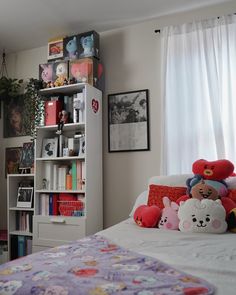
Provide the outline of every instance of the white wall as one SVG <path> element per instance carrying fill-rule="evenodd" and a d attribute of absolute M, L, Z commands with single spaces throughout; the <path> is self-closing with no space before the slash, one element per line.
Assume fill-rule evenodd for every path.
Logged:
<path fill-rule="evenodd" d="M 154 29 L 160 29 L 166 25 L 177 24 L 186 22 L 190 22 L 195 19 L 205 19 L 209 17 L 232 13 L 236 12 L 236 1 L 232 1 L 223 5 L 218 5 L 185 13 L 170 15 L 136 25 L 117 30 L 101 33 L 101 51 L 102 57 L 105 67 L 106 87 L 104 95 L 103 125 L 104 151 L 104 218 L 105 226 L 109 226 L 118 222 L 127 217 L 134 201 L 138 194 L 147 188 L 147 181 L 150 176 L 160 174 L 161 122 L 160 66 L 161 65 L 160 54 L 160 36 L 154 33 Z M 108 153 L 108 146 L 107 137 L 108 133 L 107 114 L 107 94 L 142 89 L 149 89 L 150 95 L 150 136 L 151 150 L 146 152 L 136 152 Z M 10 74 L 18 78 L 38 77 L 38 64 L 46 61 L 46 56 L 47 46 L 22 52 L 9 56 L 7 62 Z M 1 228 L 6 227 L 6 196 L 4 172 L 4 167 L 0 170 L 1 200 L 0 214 Z M 1 140 L 0 151 L 3 156 L 6 146 L 17 146 L 25 142 L 25 138 L 9 139 L 2 139 L 2 128 L 0 136 Z"/>

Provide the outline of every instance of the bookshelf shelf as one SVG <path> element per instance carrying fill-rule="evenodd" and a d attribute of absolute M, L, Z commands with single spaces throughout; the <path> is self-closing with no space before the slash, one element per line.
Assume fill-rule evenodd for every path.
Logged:
<path fill-rule="evenodd" d="M 72 131 L 84 130 L 85 124 L 86 123 L 68 123 L 63 126 L 63 130 L 67 131 L 71 130 Z M 37 127 L 37 130 L 41 130 L 41 129 L 49 131 L 56 131 L 58 127 L 58 125 L 52 125 L 48 126 L 45 126 Z"/>
<path fill-rule="evenodd" d="M 86 86 L 89 87 L 89 85 L 85 83 L 78 83 L 74 84 L 57 87 L 55 87 L 42 89 L 38 92 L 43 96 L 49 96 L 57 94 L 65 94 L 67 95 L 75 93 L 81 92 Z"/>
<path fill-rule="evenodd" d="M 47 97 L 47 101 L 51 97 L 60 94 L 60 98 L 72 106 L 76 100 L 83 106 L 78 116 L 82 123 L 73 123 L 65 124 L 61 134 L 65 139 L 65 147 L 61 142 L 61 137 L 55 133 L 58 129 L 58 125 L 44 126 L 37 128 L 37 136 L 35 146 L 35 213 L 33 219 L 33 252 L 64 244 L 71 241 L 78 239 L 102 230 L 103 224 L 102 159 L 102 92 L 88 84 L 84 83 L 75 84 L 41 90 L 40 94 Z M 79 156 L 52 157 L 42 158 L 42 150 L 47 157 L 47 155 L 44 143 L 46 138 L 53 139 L 58 136 L 58 155 L 62 155 L 61 151 L 64 147 L 69 149 L 69 141 L 74 146 Z M 79 137 L 78 143 L 74 143 L 74 139 L 79 132 Z M 94 100 L 99 108 L 94 110 Z"/>
<path fill-rule="evenodd" d="M 36 158 L 36 161 L 58 161 L 73 160 L 83 160 L 85 159 L 84 155 L 83 157 L 76 156 L 73 156 L 69 157 L 56 157 L 44 158 L 38 157 L 40 158 Z"/>
<path fill-rule="evenodd" d="M 85 192 L 85 190 L 37 190 L 34 192 L 39 193 L 67 193 L 80 194 L 84 194 Z"/>
<path fill-rule="evenodd" d="M 11 230 L 10 235 L 25 236 L 31 236 L 32 238 L 33 234 L 32 232 L 22 231 L 12 231 Z"/>
<path fill-rule="evenodd" d="M 22 208 L 18 207 L 10 207 L 9 210 L 12 211 L 34 211 L 34 208 L 28 208 L 20 207 Z"/>

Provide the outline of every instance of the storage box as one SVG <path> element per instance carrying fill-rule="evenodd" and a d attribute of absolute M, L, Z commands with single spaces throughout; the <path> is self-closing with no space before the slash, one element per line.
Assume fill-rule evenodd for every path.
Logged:
<path fill-rule="evenodd" d="M 56 100 L 54 101 L 46 101 L 45 104 L 45 124 L 46 126 L 50 125 L 54 125 L 59 123 L 60 118 L 59 117 L 59 112 L 63 111 L 62 110 L 62 103 L 60 100 Z"/>
<path fill-rule="evenodd" d="M 72 35 L 74 36 L 67 37 L 63 39 L 63 51 L 64 59 L 70 59 L 68 60 L 75 59 L 79 58 L 79 52 L 78 47 L 79 39 L 79 35 Z"/>
<path fill-rule="evenodd" d="M 54 80 L 53 73 L 54 72 L 53 67 L 53 63 L 46 63 L 44 64 L 39 64 L 39 79 L 42 83 L 42 87 L 45 88 L 47 88 L 52 81 Z"/>
<path fill-rule="evenodd" d="M 83 33 L 82 33 L 77 36 L 78 52 L 78 58 L 93 57 L 97 58 L 98 60 L 100 57 L 100 43 L 99 34 L 95 31 L 91 31 Z"/>
<path fill-rule="evenodd" d="M 58 62 L 54 62 L 53 65 L 53 71 L 52 78 L 53 86 L 56 87 L 66 85 L 68 82 L 68 61 L 62 61 Z"/>
<path fill-rule="evenodd" d="M 81 59 L 71 60 L 69 63 L 69 79 L 73 79 L 72 78 L 76 79 L 77 84 L 78 83 L 87 83 L 95 87 L 97 87 L 98 81 L 98 60 L 94 58 L 85 58 Z"/>

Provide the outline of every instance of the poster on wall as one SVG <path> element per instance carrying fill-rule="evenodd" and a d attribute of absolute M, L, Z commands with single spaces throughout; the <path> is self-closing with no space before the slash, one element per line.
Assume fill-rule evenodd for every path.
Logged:
<path fill-rule="evenodd" d="M 19 166 L 21 157 L 22 147 L 9 147 L 11 148 L 6 148 L 5 155 L 5 177 L 7 177 L 7 174 L 18 174 L 19 172 Z"/>
<path fill-rule="evenodd" d="M 140 90 L 120 93 L 112 94 L 108 95 L 108 136 L 109 152 L 140 151 L 150 150 L 149 143 L 149 123 L 148 100 L 148 89 L 143 89 L 145 90 Z"/>
<path fill-rule="evenodd" d="M 25 136 L 29 134 L 27 130 L 27 126 L 25 125 L 24 114 L 24 97 L 23 95 L 19 95 L 19 97 L 17 97 L 7 100 L 4 101 L 4 136 L 5 138 L 12 137 Z"/>

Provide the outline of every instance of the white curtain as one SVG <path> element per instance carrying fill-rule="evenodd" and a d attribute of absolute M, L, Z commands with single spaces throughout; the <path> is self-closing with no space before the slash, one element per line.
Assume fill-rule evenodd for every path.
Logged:
<path fill-rule="evenodd" d="M 168 174 L 191 173 L 192 163 L 196 160 L 202 158 L 211 161 L 224 158 L 230 160 L 236 165 L 236 16 L 232 15 L 205 21 L 163 28 L 161 35 L 162 42 L 163 98 L 163 136 L 161 173 Z"/>

